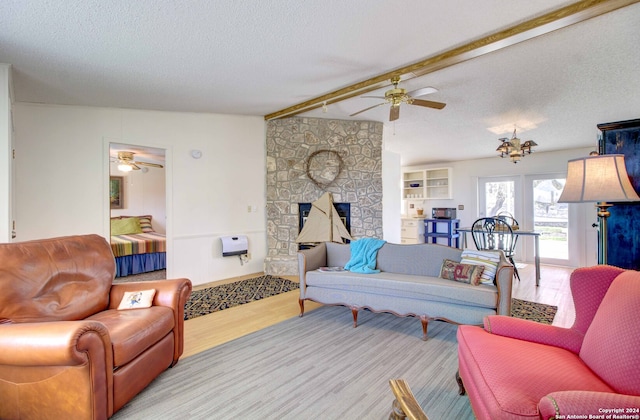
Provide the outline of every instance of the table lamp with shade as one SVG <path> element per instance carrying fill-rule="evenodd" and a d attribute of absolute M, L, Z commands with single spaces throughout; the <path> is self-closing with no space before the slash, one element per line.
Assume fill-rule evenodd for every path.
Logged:
<path fill-rule="evenodd" d="M 599 238 L 600 242 L 598 260 L 598 264 L 607 264 L 607 219 L 610 214 L 608 208 L 612 206 L 611 202 L 625 202 L 640 201 L 640 198 L 632 186 L 627 173 L 624 160 L 624 155 L 620 154 L 592 155 L 586 157 L 570 160 L 568 164 L 566 183 L 558 202 L 563 203 L 573 203 L 596 202 L 600 224 Z"/>

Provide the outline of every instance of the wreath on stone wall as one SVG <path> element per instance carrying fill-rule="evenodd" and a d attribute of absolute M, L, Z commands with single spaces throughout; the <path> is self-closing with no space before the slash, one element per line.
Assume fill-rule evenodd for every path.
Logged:
<path fill-rule="evenodd" d="M 308 156 L 305 162 L 305 169 L 307 177 L 319 188 L 323 189 L 332 184 L 338 177 L 342 171 L 343 161 L 339 153 L 335 151 L 326 149 L 322 149 L 314 152 Z"/>

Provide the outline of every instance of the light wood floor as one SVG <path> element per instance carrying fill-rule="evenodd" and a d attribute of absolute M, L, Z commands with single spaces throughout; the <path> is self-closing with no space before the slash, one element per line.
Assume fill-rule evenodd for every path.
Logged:
<path fill-rule="evenodd" d="M 251 333 L 299 315 L 298 290 L 294 290 L 274 296 L 198 317 L 185 321 L 185 333 L 184 352 L 182 357 L 186 357 Z M 264 273 L 255 273 L 253 274 L 204 285 L 196 286 L 194 290 L 255 277 Z M 308 301 L 305 305 L 305 313 L 322 305 Z M 294 281 L 298 281 L 297 276 L 282 276 Z"/>
<path fill-rule="evenodd" d="M 183 357 L 187 357 L 285 320 L 299 315 L 298 297 L 300 292 L 296 290 L 185 321 L 185 348 Z M 514 278 L 513 297 L 526 300 L 558 306 L 558 312 L 552 324 L 564 327 L 571 326 L 575 315 L 569 285 L 569 277 L 573 269 L 553 266 L 541 266 L 541 279 L 539 288 L 535 286 L 535 267 L 529 263 L 525 268 L 519 269 L 521 282 Z M 254 274 L 214 283 L 217 285 L 254 277 L 263 273 Z M 322 305 L 307 301 L 304 312 L 308 312 Z M 346 323 L 351 321 L 351 312 L 345 309 Z M 198 290 L 212 285 L 208 284 L 193 287 Z M 283 276 L 296 282 L 298 276 Z"/>

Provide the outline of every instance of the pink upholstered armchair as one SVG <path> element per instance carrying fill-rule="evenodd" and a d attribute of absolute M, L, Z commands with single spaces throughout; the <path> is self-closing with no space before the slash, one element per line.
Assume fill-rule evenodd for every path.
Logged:
<path fill-rule="evenodd" d="M 503 316 L 490 316 L 485 318 L 484 327 L 460 326 L 458 330 L 459 382 L 461 395 L 467 392 L 473 410 L 478 419 L 534 419 L 565 418 L 569 415 L 602 415 L 615 414 L 640 415 L 640 272 L 607 266 L 576 269 L 572 274 L 570 285 L 575 305 L 576 317 L 572 328 L 564 328 Z"/>

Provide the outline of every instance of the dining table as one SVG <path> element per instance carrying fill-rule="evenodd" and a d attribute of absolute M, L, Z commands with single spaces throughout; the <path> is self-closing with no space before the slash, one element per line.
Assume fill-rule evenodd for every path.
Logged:
<path fill-rule="evenodd" d="M 542 232 L 537 232 L 533 230 L 517 229 L 512 231 L 515 236 L 529 236 L 534 237 L 534 258 L 535 270 L 536 286 L 539 286 L 540 280 L 540 265 L 539 238 Z M 462 247 L 463 249 L 467 247 L 467 240 L 466 233 L 472 233 L 472 227 L 462 227 L 456 229 L 458 233 L 462 234 Z"/>

